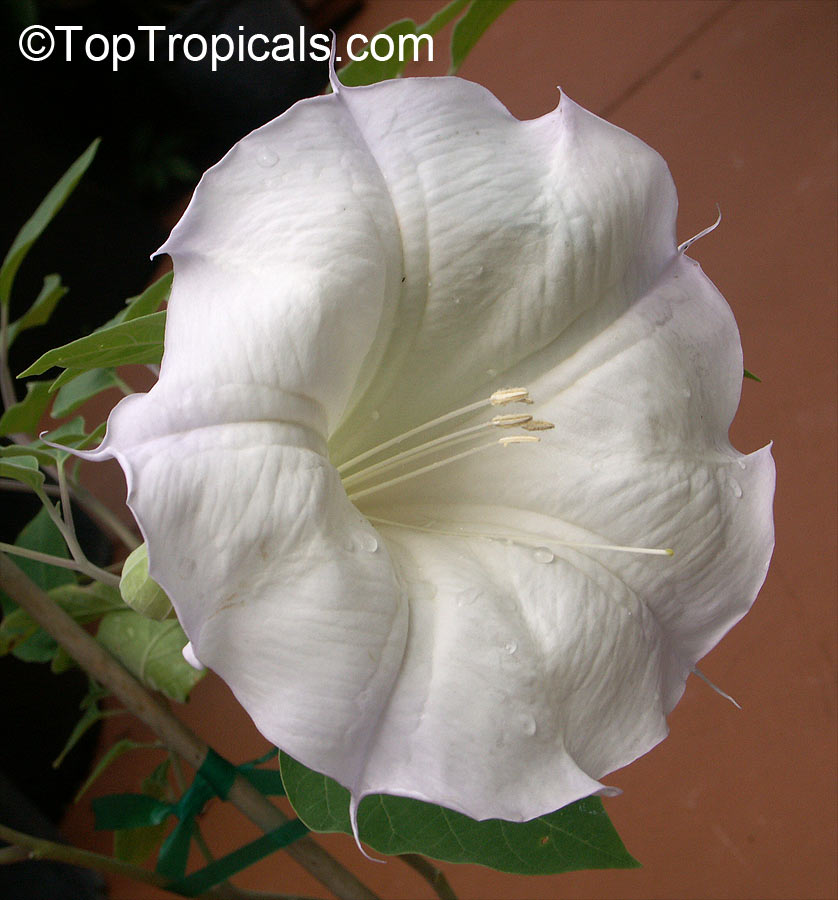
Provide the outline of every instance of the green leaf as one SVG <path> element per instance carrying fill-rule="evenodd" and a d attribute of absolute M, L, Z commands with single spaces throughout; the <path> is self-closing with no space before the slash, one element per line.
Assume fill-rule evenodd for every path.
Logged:
<path fill-rule="evenodd" d="M 339 74 L 340 82 L 347 86 L 358 86 L 367 85 L 394 78 L 401 74 L 405 67 L 406 62 L 399 59 L 398 53 L 394 53 L 392 57 L 386 60 L 376 60 L 369 52 L 366 59 L 352 61 L 340 70 Z M 399 37 L 403 35 L 412 35 L 417 33 L 416 23 L 411 19 L 404 19 L 395 22 L 377 33 L 391 36 L 397 49 L 399 45 Z M 369 49 L 370 44 L 365 44 L 364 48 Z"/>
<path fill-rule="evenodd" d="M 179 702 L 185 702 L 191 690 L 204 674 L 190 666 L 184 659 L 181 652 L 186 643 L 186 637 L 177 621 L 169 620 L 161 622 L 148 619 L 130 609 L 108 613 L 102 619 L 96 638 L 137 677 L 148 686 Z"/>
<path fill-rule="evenodd" d="M 753 380 L 760 383 L 762 382 L 762 379 L 757 376 L 745 368 L 743 374 L 744 378 Z"/>
<path fill-rule="evenodd" d="M 352 61 L 338 71 L 341 84 L 348 86 L 368 85 L 400 76 L 403 72 L 408 60 L 400 61 L 397 53 L 389 60 L 376 60 L 369 54 L 366 59 Z M 417 25 L 413 19 L 398 20 L 377 33 L 386 34 L 394 40 L 395 46 L 399 47 L 399 37 L 406 35 L 434 35 L 458 15 L 468 4 L 470 0 L 453 0 L 422 25 Z M 369 49 L 369 43 L 364 47 Z"/>
<path fill-rule="evenodd" d="M 79 416 L 60 425 L 55 429 L 44 436 L 52 442 L 79 449 L 94 442 L 104 432 L 104 424 L 100 426 L 90 434 L 85 434 L 84 420 Z M 66 451 L 50 447 L 39 438 L 25 445 L 10 445 L 0 447 L 0 459 L 12 460 L 22 457 L 33 457 L 42 465 L 53 465 L 70 454 Z"/>
<path fill-rule="evenodd" d="M 448 74 L 455 74 L 478 41 L 491 24 L 512 4 L 513 0 L 473 0 L 469 8 L 460 20 L 454 26 L 451 45 L 451 66 Z"/>
<path fill-rule="evenodd" d="M 478 822 L 456 812 L 417 800 L 376 794 L 363 799 L 357 812 L 361 839 L 379 852 L 387 855 L 417 853 L 450 862 L 475 863 L 506 872 L 526 875 L 553 874 L 580 869 L 633 868 L 639 865 L 626 850 L 605 812 L 599 798 L 589 797 L 548 815 L 523 823 L 490 820 Z M 351 833 L 348 809 L 349 792 L 333 780 L 313 772 L 282 752 L 280 766 L 288 797 L 298 816 L 313 831 Z"/>
<path fill-rule="evenodd" d="M 12 456 L 0 455 L 0 477 L 12 479 L 26 484 L 34 490 L 39 493 L 45 480 L 44 474 L 39 469 L 38 459 L 28 451 L 19 455 Z"/>
<path fill-rule="evenodd" d="M 38 429 L 38 425 L 51 400 L 50 387 L 51 381 L 29 381 L 26 385 L 27 394 L 23 400 L 10 407 L 0 418 L 0 435 L 7 435 L 19 433 L 26 434 L 34 434 Z"/>
<path fill-rule="evenodd" d="M 114 834 L 114 855 L 118 858 L 136 865 L 141 865 L 159 848 L 171 824 L 165 820 L 156 825 L 136 828 L 116 830 Z M 167 758 L 144 779 L 141 788 L 143 794 L 159 802 L 167 803 L 173 800 L 168 782 L 168 773 L 171 759 Z"/>
<path fill-rule="evenodd" d="M 162 304 L 168 300 L 170 294 L 174 273 L 170 272 L 157 279 L 139 295 L 126 300 L 126 307 L 110 320 L 101 330 L 123 322 L 139 318 L 157 312 Z"/>
<path fill-rule="evenodd" d="M 112 387 L 118 387 L 120 383 L 112 368 L 95 368 L 79 374 L 59 388 L 52 410 L 52 417 L 58 419 L 70 414 L 91 398 Z M 77 370 L 67 369 L 63 375 Z"/>
<path fill-rule="evenodd" d="M 18 377 L 40 374 L 55 366 L 78 369 L 80 373 L 90 369 L 129 364 L 158 364 L 162 357 L 166 313 L 161 311 L 114 325 L 81 338 L 63 346 L 46 352 Z"/>
<path fill-rule="evenodd" d="M 28 252 L 63 205 L 90 164 L 98 147 L 99 141 L 97 138 L 73 164 L 51 190 L 17 235 L 0 268 L 0 305 L 8 305 L 14 279 L 20 265 Z"/>
<path fill-rule="evenodd" d="M 49 595 L 66 612 L 82 625 L 96 620 L 107 612 L 124 610 L 124 605 L 116 587 L 96 582 L 83 586 L 73 583 L 62 584 L 50 590 Z"/>
<path fill-rule="evenodd" d="M 111 746 L 98 762 L 91 773 L 74 798 L 74 802 L 78 802 L 86 792 L 107 768 L 113 762 L 127 752 L 137 749 L 157 749 L 160 745 L 156 743 L 139 743 L 129 739 L 121 739 Z"/>
<path fill-rule="evenodd" d="M 54 274 L 45 276 L 42 288 L 32 305 L 26 313 L 8 326 L 7 343 L 9 347 L 22 331 L 45 324 L 51 316 L 57 304 L 69 290 L 62 283 L 59 275 Z"/>

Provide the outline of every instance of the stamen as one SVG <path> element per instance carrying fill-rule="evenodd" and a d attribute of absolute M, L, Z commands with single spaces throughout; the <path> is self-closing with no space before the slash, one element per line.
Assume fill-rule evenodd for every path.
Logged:
<path fill-rule="evenodd" d="M 531 404 L 534 402 L 529 398 L 528 388 L 505 388 L 494 392 L 489 399 L 491 404 L 495 406 L 501 405 L 505 405 L 512 402 L 521 402 Z"/>
<path fill-rule="evenodd" d="M 532 443 L 536 443 L 540 441 L 539 437 L 532 435 L 517 435 L 515 436 L 503 437 L 498 440 L 498 443 L 505 447 L 513 444 Z"/>
<path fill-rule="evenodd" d="M 481 532 L 458 527 L 454 530 L 416 525 L 373 517 L 369 517 L 369 521 L 373 523 L 429 533 L 465 538 L 479 538 L 490 540 L 508 542 L 531 549 L 538 549 L 554 547 L 567 547 L 573 549 L 589 549 L 613 551 L 651 555 L 674 556 L 674 550 L 670 549 L 647 548 L 593 543 L 564 541 L 512 532 Z"/>
<path fill-rule="evenodd" d="M 487 449 L 495 447 L 498 442 L 492 442 L 475 447 L 394 478 L 354 493 L 349 492 L 347 497 L 354 502 L 365 496 L 434 470 Z"/>
<path fill-rule="evenodd" d="M 533 417 L 529 415 L 504 414 L 494 416 L 491 420 L 491 424 L 498 427 L 510 428 L 520 426 L 525 426 L 532 421 Z"/>
<path fill-rule="evenodd" d="M 514 402 L 533 403 L 526 388 L 506 388 L 494 392 L 490 397 L 445 414 L 407 431 L 364 452 L 339 465 L 336 470 L 342 474 L 356 465 L 408 439 L 447 422 L 453 419 L 461 417 L 489 405 L 496 406 Z"/>
<path fill-rule="evenodd" d="M 521 425 L 526 431 L 544 431 L 552 429 L 555 427 L 553 423 L 545 420 L 539 420 L 534 419 Z"/>

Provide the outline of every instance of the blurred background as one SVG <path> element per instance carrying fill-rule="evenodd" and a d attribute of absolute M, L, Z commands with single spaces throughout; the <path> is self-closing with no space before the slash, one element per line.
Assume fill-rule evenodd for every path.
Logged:
<path fill-rule="evenodd" d="M 830 898 L 836 896 L 836 138 L 836 3 L 697 0 L 518 0 L 485 34 L 459 74 L 491 89 L 519 119 L 543 115 L 558 103 L 557 84 L 577 102 L 639 136 L 665 156 L 680 193 L 678 240 L 688 239 L 723 213 L 722 226 L 689 250 L 730 302 L 741 330 L 745 363 L 763 382 L 745 381 L 732 441 L 743 453 L 775 441 L 777 547 L 768 579 L 752 611 L 702 663 L 703 672 L 743 705 L 740 712 L 694 678 L 671 718 L 671 736 L 650 754 L 606 779 L 625 792 L 606 806 L 628 849 L 644 864 L 641 869 L 520 879 L 476 867 L 444 867 L 460 898 Z M 2 8 L 3 184 L 0 239 L 6 247 L 48 189 L 95 136 L 104 136 L 101 152 L 76 193 L 28 258 L 16 286 L 17 297 L 33 296 L 46 272 L 59 271 L 72 291 L 47 330 L 27 332 L 14 347 L 13 371 L 20 371 L 45 349 L 88 333 L 156 274 L 149 258 L 176 220 L 201 172 L 243 135 L 325 84 L 323 64 L 194 64 L 130 62 L 114 74 L 106 64 L 24 61 L 16 47 L 24 23 L 76 24 L 107 34 L 164 23 L 185 33 L 293 32 L 299 24 L 369 35 L 403 16 L 425 21 L 442 3 L 437 0 L 200 0 L 196 2 L 6 1 Z M 75 720 L 73 672 L 57 677 L 4 657 L 2 716 L 13 724 L 0 743 L 0 769 L 20 810 L 26 794 L 72 843 L 110 853 L 110 836 L 94 831 L 88 797 L 65 811 L 64 805 L 96 753 L 119 737 L 148 735 L 125 717 L 113 719 L 54 776 L 49 766 Z M 266 744 L 219 680 L 208 676 L 182 712 L 191 727 L 235 763 L 259 754 Z M 377 866 L 360 857 L 351 839 L 327 835 L 323 844 L 384 897 L 400 900 L 433 896 L 424 881 L 397 862 Z M 319 885 L 287 858 L 275 855 L 237 879 L 242 886 L 325 896 Z M 248 821 L 218 804 L 204 818 L 209 842 L 220 854 L 257 835 Z M 118 760 L 90 795 L 135 789 L 152 764 L 136 753 Z M 100 466 L 86 473 L 86 482 L 116 505 L 125 497 L 120 470 Z M 2 497 L 1 540 L 10 540 L 32 512 Z M 108 885 L 115 900 L 148 900 L 164 894 L 117 879 Z M 445 74 L 448 34 L 438 36 L 436 61 L 409 66 L 408 75 Z"/>

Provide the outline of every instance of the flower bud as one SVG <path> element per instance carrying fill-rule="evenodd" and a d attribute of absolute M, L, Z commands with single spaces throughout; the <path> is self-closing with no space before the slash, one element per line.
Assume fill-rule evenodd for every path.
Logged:
<path fill-rule="evenodd" d="M 145 543 L 143 543 L 128 556 L 123 566 L 119 587 L 123 601 L 138 613 L 155 620 L 162 620 L 173 616 L 172 604 L 164 591 L 149 575 L 148 557 Z"/>

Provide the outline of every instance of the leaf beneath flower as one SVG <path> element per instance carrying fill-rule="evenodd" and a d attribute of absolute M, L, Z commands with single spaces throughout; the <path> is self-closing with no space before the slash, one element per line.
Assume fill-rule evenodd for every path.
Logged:
<path fill-rule="evenodd" d="M 581 869 L 634 868 L 640 865 L 626 850 L 597 796 L 586 798 L 548 815 L 521 824 L 495 819 L 479 822 L 451 810 L 413 799 L 383 795 L 366 797 L 360 804 L 358 822 L 361 839 L 376 851 L 388 855 L 418 853 L 449 862 L 480 864 L 501 871 L 525 875 L 554 874 Z M 349 814 L 349 792 L 335 781 L 309 769 L 283 753 L 280 757 L 280 766 L 288 798 L 300 818 L 312 831 L 352 833 Z"/>

